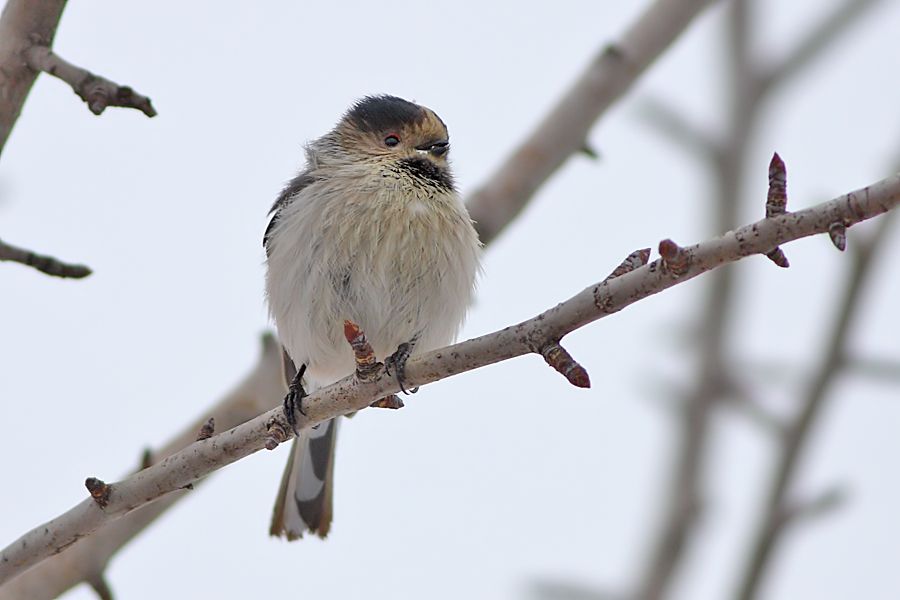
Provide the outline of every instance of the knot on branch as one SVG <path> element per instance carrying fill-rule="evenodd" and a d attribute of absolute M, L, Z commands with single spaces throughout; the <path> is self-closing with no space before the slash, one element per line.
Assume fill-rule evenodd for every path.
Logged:
<path fill-rule="evenodd" d="M 273 450 L 281 444 L 291 438 L 291 434 L 288 426 L 279 419 L 273 416 L 267 423 L 267 436 L 265 440 L 265 446 L 267 450 Z"/>
<path fill-rule="evenodd" d="M 379 399 L 372 403 L 369 407 L 392 409 L 399 409 L 405 406 L 401 398 L 396 395 L 391 395 Z"/>
<path fill-rule="evenodd" d="M 590 380 L 587 372 L 558 342 L 552 342 L 541 348 L 540 353 L 548 364 L 565 377 L 572 385 L 582 388 L 590 388 Z"/>
<path fill-rule="evenodd" d="M 828 231 L 829 237 L 833 245 L 840 251 L 844 251 L 846 248 L 846 223 L 842 221 L 838 221 L 831 224 Z"/>
<path fill-rule="evenodd" d="M 100 508 L 105 508 L 108 504 L 111 491 L 111 486 L 99 479 L 94 477 L 90 477 L 85 480 L 85 485 L 91 496 Z"/>
<path fill-rule="evenodd" d="M 670 272 L 677 277 L 686 274 L 690 267 L 691 255 L 688 250 L 679 246 L 670 239 L 665 239 L 660 242 L 658 247 L 659 253 L 662 258 L 662 269 Z"/>
<path fill-rule="evenodd" d="M 213 417 L 210 417 L 207 422 L 203 424 L 200 430 L 196 439 L 199 441 L 207 439 L 213 436 L 215 429 L 215 422 Z"/>

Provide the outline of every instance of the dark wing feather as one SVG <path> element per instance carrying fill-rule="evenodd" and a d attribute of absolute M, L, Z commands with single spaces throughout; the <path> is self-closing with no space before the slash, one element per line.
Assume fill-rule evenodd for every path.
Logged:
<path fill-rule="evenodd" d="M 296 195 L 309 185 L 315 181 L 315 178 L 306 172 L 302 172 L 293 179 L 286 186 L 279 195 L 269 212 L 272 217 L 266 229 L 263 239 L 263 245 L 268 251 L 268 242 L 274 226 L 279 218 L 280 211 L 288 205 Z"/>

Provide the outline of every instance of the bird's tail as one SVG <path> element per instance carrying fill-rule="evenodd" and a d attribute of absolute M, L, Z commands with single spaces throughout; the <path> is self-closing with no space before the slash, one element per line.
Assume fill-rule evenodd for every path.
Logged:
<path fill-rule="evenodd" d="M 323 538 L 329 533 L 332 517 L 334 454 L 338 423 L 336 418 L 309 429 L 302 430 L 292 447 L 291 454 L 281 481 L 269 533 L 274 536 L 283 536 L 290 540 L 300 539 L 307 530 Z"/>

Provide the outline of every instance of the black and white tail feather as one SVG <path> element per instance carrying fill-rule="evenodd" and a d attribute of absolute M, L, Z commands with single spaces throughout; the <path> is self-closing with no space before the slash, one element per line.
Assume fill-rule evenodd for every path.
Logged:
<path fill-rule="evenodd" d="M 292 445 L 290 457 L 282 478 L 274 509 L 270 530 L 271 535 L 294 540 L 301 538 L 305 532 L 311 532 L 323 539 L 329 532 L 333 515 L 333 490 L 334 456 L 338 425 L 338 419 L 333 419 L 314 427 L 301 430 Z M 284 358 L 286 381 L 289 385 L 296 373 L 293 363 L 285 351 Z"/>

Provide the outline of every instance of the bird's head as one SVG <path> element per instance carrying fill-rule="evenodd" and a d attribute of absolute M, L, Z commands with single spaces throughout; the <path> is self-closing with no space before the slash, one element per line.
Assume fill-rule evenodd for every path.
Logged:
<path fill-rule="evenodd" d="M 343 151 L 355 160 L 384 165 L 406 172 L 424 183 L 452 190 L 452 180 L 447 159 L 449 148 L 449 138 L 446 126 L 440 118 L 430 109 L 394 96 L 382 95 L 365 97 L 348 110 L 336 127 L 334 133 Z"/>

